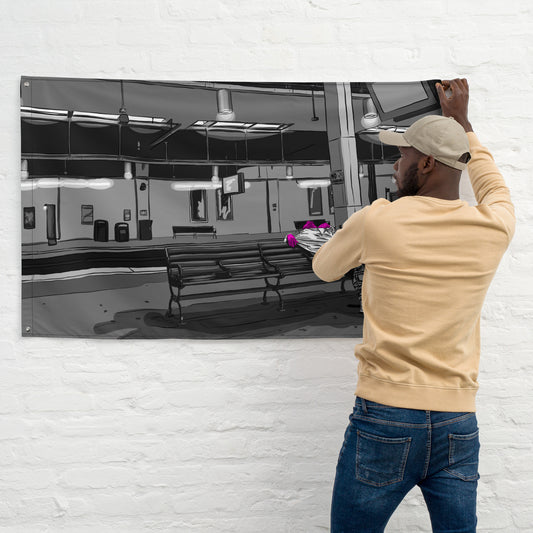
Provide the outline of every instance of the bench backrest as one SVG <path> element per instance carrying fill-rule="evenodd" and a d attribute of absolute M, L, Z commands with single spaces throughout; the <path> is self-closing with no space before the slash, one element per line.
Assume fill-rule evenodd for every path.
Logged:
<path fill-rule="evenodd" d="M 257 258 L 260 257 L 259 249 L 256 241 L 252 241 L 245 243 L 224 243 L 219 242 L 211 244 L 190 244 L 179 246 L 167 247 L 166 251 L 167 263 L 172 264 L 178 262 L 185 262 L 199 260 L 209 260 L 244 259 L 253 257 Z"/>
<path fill-rule="evenodd" d="M 170 277 L 176 277 L 183 280 L 204 276 L 221 276 L 229 270 L 242 270 L 264 268 L 264 264 L 256 241 L 251 241 L 244 243 L 219 243 L 207 245 L 189 245 L 177 247 L 169 247 L 165 249 L 167 262 L 167 270 Z"/>
<path fill-rule="evenodd" d="M 301 260 L 310 263 L 310 260 L 306 254 L 302 249 L 297 247 L 293 248 L 282 242 L 277 243 L 265 242 L 260 242 L 258 245 L 262 255 L 267 261 L 286 260 L 292 260 L 296 261 Z"/>
<path fill-rule="evenodd" d="M 215 231 L 214 226 L 205 226 L 172 226 L 172 230 L 174 234 L 179 233 L 214 233 Z"/>

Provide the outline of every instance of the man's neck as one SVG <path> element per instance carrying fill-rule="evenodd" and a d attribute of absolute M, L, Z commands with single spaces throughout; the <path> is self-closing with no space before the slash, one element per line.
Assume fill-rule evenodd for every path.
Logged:
<path fill-rule="evenodd" d="M 455 200 L 459 199 L 459 184 L 461 173 L 437 172 L 431 175 L 421 186 L 417 194 L 421 196 L 425 196 L 437 198 L 445 200 Z"/>

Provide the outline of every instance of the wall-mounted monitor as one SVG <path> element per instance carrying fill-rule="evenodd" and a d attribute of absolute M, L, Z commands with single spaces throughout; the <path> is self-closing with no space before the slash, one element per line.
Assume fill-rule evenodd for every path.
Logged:
<path fill-rule="evenodd" d="M 245 178 L 243 172 L 239 172 L 235 175 L 229 176 L 222 178 L 222 190 L 223 194 L 240 194 L 245 192 Z"/>
<path fill-rule="evenodd" d="M 427 80 L 429 81 L 405 82 L 392 83 L 382 82 L 372 82 L 367 84 L 372 99 L 382 121 L 388 121 L 392 120 L 398 122 L 420 115 L 434 111 L 440 110 L 439 99 L 435 84 L 441 80 Z"/>

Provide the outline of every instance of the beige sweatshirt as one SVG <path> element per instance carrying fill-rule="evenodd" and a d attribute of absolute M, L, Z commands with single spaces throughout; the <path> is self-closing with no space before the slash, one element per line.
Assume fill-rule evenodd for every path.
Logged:
<path fill-rule="evenodd" d="M 514 232 L 515 219 L 509 191 L 488 150 L 482 146 L 474 133 L 468 133 L 472 158 L 467 167 L 478 205 L 473 207 L 461 200 L 446 200 L 421 196 L 402 197 L 393 203 L 381 198 L 352 215 L 327 243 L 320 248 L 313 258 L 313 271 L 324 281 L 334 281 L 359 264 L 365 264 L 362 299 L 364 313 L 363 342 L 356 347 L 355 354 L 359 361 L 356 394 L 368 400 L 399 407 L 427 410 L 466 412 L 474 412 L 480 352 L 480 313 L 487 290 Z"/>

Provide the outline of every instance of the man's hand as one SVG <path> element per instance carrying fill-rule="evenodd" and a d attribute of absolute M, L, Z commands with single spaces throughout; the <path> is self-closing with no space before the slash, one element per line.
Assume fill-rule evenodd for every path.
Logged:
<path fill-rule="evenodd" d="M 458 78 L 453 80 L 442 80 L 442 83 L 436 83 L 436 87 L 439 97 L 442 110 L 443 116 L 454 118 L 458 123 L 462 125 L 466 132 L 474 131 L 468 119 L 468 110 L 469 88 L 467 80 Z M 448 92 L 449 96 L 445 93 Z"/>

